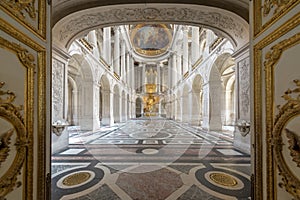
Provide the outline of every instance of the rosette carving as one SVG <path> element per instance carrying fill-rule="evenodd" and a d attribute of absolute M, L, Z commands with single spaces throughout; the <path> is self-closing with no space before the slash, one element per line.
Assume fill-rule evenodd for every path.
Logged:
<path fill-rule="evenodd" d="M 300 182 L 299 177 L 297 171 L 300 166 L 300 145 L 299 134 L 290 128 L 289 128 L 294 120 L 296 120 L 295 124 L 299 124 L 300 110 L 300 80 L 294 80 L 296 88 L 287 90 L 282 97 L 286 102 L 283 106 L 278 105 L 277 107 L 279 111 L 275 119 L 275 123 L 273 131 L 273 138 L 272 140 L 274 156 L 279 170 L 279 173 L 282 177 L 282 182 L 279 183 L 279 186 L 283 188 L 295 197 L 295 199 L 300 199 Z M 289 152 L 290 158 L 288 158 L 288 154 L 284 154 L 284 151 Z M 294 167 L 290 162 L 295 162 L 296 164 Z"/>
<path fill-rule="evenodd" d="M 15 101 L 16 96 L 14 93 L 8 90 L 2 90 L 5 83 L 0 81 L 0 119 L 3 124 L 7 124 L 12 127 L 7 130 L 0 130 L 1 134 L 0 132 L 0 162 L 1 166 L 0 187 L 0 199 L 4 199 L 4 197 L 16 187 L 20 186 L 21 182 L 17 180 L 17 176 L 19 175 L 26 157 L 27 145 L 26 130 L 23 118 L 20 112 L 22 110 L 22 106 L 17 106 L 13 104 L 14 99 Z M 5 162 L 9 156 L 13 157 L 9 160 L 14 160 L 10 163 Z"/>

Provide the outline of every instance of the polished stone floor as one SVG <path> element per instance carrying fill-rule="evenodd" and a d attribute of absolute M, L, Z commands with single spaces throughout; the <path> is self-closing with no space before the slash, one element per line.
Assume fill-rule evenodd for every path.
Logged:
<path fill-rule="evenodd" d="M 126 123 L 118 124 L 112 127 L 103 127 L 99 132 L 84 132 L 76 128 L 70 129 L 70 143 L 69 148 L 57 153 L 52 156 L 52 199 L 101 200 L 177 200 L 206 200 L 229 199 L 250 199 L 250 155 L 242 152 L 232 146 L 233 134 L 227 131 L 221 132 L 207 132 L 198 127 L 194 127 L 161 118 L 141 119 L 131 120 Z"/>

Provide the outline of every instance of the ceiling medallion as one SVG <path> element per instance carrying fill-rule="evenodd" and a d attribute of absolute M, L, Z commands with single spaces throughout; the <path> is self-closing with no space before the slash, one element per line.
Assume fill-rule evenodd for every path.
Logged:
<path fill-rule="evenodd" d="M 88 172 L 80 172 L 78 173 L 72 174 L 66 177 L 62 182 L 63 185 L 68 186 L 73 186 L 78 185 L 87 181 L 91 176 L 92 175 Z"/>
<path fill-rule="evenodd" d="M 172 29 L 168 26 L 164 24 L 137 24 L 131 31 L 130 36 L 132 45 L 137 53 L 143 56 L 156 56 L 161 55 L 165 53 L 169 47 L 172 41 Z"/>
<path fill-rule="evenodd" d="M 237 180 L 231 176 L 227 174 L 223 173 L 211 173 L 209 176 L 211 180 L 220 185 L 233 187 L 233 186 L 237 185 Z"/>

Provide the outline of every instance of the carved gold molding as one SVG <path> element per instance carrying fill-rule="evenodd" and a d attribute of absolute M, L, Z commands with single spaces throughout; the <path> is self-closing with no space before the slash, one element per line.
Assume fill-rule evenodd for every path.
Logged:
<path fill-rule="evenodd" d="M 254 183 L 254 199 L 262 199 L 263 197 L 263 160 L 263 148 L 262 150 L 264 137 L 263 136 L 263 125 L 262 127 L 263 117 L 262 119 L 263 114 L 262 83 L 263 79 L 262 78 L 263 63 L 262 62 L 262 51 L 265 47 L 296 27 L 300 25 L 300 13 L 298 13 L 285 23 L 254 46 L 254 79 L 253 83 L 254 89 L 254 121 L 254 130 L 255 134 L 254 139 L 254 158 L 255 162 L 254 167 L 255 172 Z M 266 164 L 267 178 L 266 184 L 267 192 L 268 199 L 274 199 L 274 177 L 273 175 L 274 171 L 274 167 L 272 150 L 271 144 L 267 143 L 267 150 L 266 154 L 267 160 Z M 271 132 L 267 130 L 266 141 L 270 141 L 271 136 Z M 267 101 L 268 107 L 271 105 L 269 101 Z M 270 82 L 270 78 L 266 78 L 268 82 Z M 272 91 L 271 87 L 268 91 Z M 266 123 L 270 124 L 270 120 Z"/>
<path fill-rule="evenodd" d="M 281 1 L 277 0 L 267 0 L 263 1 L 259 0 L 254 0 L 253 18 L 254 22 L 254 37 L 257 37 L 267 29 L 273 24 L 281 18 L 293 8 L 298 4 L 300 3 L 300 1 L 298 0 L 285 0 Z M 271 14 L 272 16 L 268 21 L 263 24 L 262 23 L 262 17 L 265 16 L 270 16 Z M 272 8 L 276 8 L 274 12 L 270 12 Z M 263 6 L 262 2 L 264 2 Z"/>
<path fill-rule="evenodd" d="M 0 8 L 8 14 L 22 25 L 31 31 L 31 32 L 44 40 L 46 39 L 46 7 L 47 5 L 45 0 L 37 0 L 37 4 L 35 0 L 1 0 L 0 3 Z M 38 25 L 33 25 L 32 21 L 36 21 L 34 22 Z"/>
<path fill-rule="evenodd" d="M 297 163 L 297 167 L 299 167 L 300 151 L 299 146 L 299 142 L 300 144 L 299 138 L 296 134 L 285 127 L 291 119 L 292 119 L 296 116 L 300 116 L 300 80 L 294 80 L 297 87 L 294 90 L 288 89 L 282 97 L 287 101 L 283 106 L 278 106 L 279 112 L 276 117 L 275 120 L 273 132 L 273 137 L 272 139 L 274 155 L 279 171 L 279 173 L 282 177 L 283 182 L 279 183 L 279 187 L 284 187 L 286 191 L 293 195 L 296 199 L 300 199 L 300 181 L 290 167 L 290 164 L 286 162 L 282 153 L 283 145 L 288 145 L 283 143 L 283 133 L 286 132 L 289 144 L 289 149 L 291 153 L 292 160 Z"/>
<path fill-rule="evenodd" d="M 36 52 L 37 60 L 34 60 L 34 58 L 25 47 L 10 41 L 5 40 L 4 38 L 0 37 L 0 47 L 11 51 L 17 55 L 20 61 L 27 71 L 26 76 L 25 88 L 26 88 L 24 104 L 24 108 L 25 124 L 27 132 L 27 138 L 28 142 L 27 149 L 27 156 L 25 160 L 26 164 L 23 180 L 26 180 L 24 188 L 24 199 L 29 200 L 33 200 L 33 175 L 34 169 L 36 170 L 33 165 L 34 159 L 33 155 L 36 155 L 37 167 L 36 178 L 37 186 L 36 190 L 37 192 L 36 199 L 45 199 L 46 167 L 45 141 L 46 137 L 46 84 L 46 52 L 45 48 L 41 46 L 23 33 L 13 27 L 7 22 L 0 18 L 0 30 L 1 30 L 22 43 L 31 48 Z M 35 109 L 37 112 L 37 130 L 35 130 L 33 125 L 34 121 L 34 117 Z M 33 149 L 33 144 L 37 143 L 37 154 Z M 35 77 L 37 77 L 37 90 L 34 89 L 35 81 Z M 37 104 L 34 103 L 35 96 L 37 96 Z M 37 132 L 37 137 L 34 137 L 34 132 Z"/>
<path fill-rule="evenodd" d="M 8 155 L 9 148 L 10 146 L 8 141 L 2 140 L 9 135 L 16 133 L 16 139 L 14 144 L 12 144 L 16 146 L 16 154 L 11 165 L 7 167 L 5 172 L 0 178 L 0 199 L 4 198 L 7 194 L 14 190 L 15 187 L 19 187 L 22 183 L 17 177 L 20 173 L 21 169 L 23 168 L 25 159 L 27 156 L 27 149 L 28 141 L 26 135 L 27 135 L 26 130 L 25 124 L 20 111 L 22 107 L 14 106 L 13 102 L 15 98 L 15 94 L 13 92 L 7 91 L 2 90 L 3 85 L 6 83 L 0 81 L 0 115 L 1 119 L 6 121 L 12 125 L 13 129 L 9 130 L 8 132 L 1 136 L 1 142 L 6 142 L 6 145 L 1 144 L 0 155 L 1 159 L 0 163 L 5 162 L 5 160 Z M 6 99 L 2 99 L 3 96 L 6 96 Z"/>

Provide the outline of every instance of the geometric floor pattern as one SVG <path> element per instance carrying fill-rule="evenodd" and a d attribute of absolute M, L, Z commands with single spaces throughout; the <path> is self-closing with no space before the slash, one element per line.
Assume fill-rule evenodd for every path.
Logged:
<path fill-rule="evenodd" d="M 96 132 L 83 132 L 75 129 L 70 132 L 70 145 L 67 149 L 52 155 L 52 200 L 66 199 L 87 200 L 166 200 L 196 200 L 239 199 L 243 200 L 250 199 L 251 194 L 250 174 L 251 170 L 250 163 L 250 155 L 240 151 L 232 146 L 233 138 L 232 133 L 222 132 L 208 132 L 201 129 L 161 118 L 143 119 L 138 118 L 124 123 L 102 129 Z"/>

